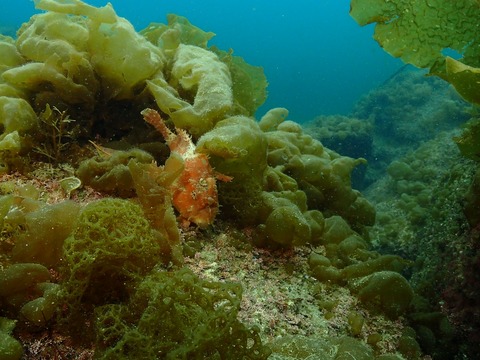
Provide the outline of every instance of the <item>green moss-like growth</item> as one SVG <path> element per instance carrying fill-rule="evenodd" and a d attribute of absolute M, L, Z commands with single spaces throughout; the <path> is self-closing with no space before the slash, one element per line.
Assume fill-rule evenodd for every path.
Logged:
<path fill-rule="evenodd" d="M 173 272 L 155 271 L 144 279 L 138 287 L 128 306 L 108 305 L 96 309 L 96 324 L 99 344 L 98 355 L 99 359 L 152 359 L 156 358 L 183 359 L 266 359 L 271 351 L 262 344 L 256 329 L 249 329 L 237 320 L 242 292 L 242 285 L 233 283 L 219 283 L 202 280 L 186 268 Z"/>
<path fill-rule="evenodd" d="M 132 287 L 161 259 L 160 244 L 164 239 L 157 236 L 145 218 L 142 209 L 137 205 L 127 200 L 113 199 L 103 199 L 88 204 L 81 212 L 71 236 L 66 239 L 63 247 L 65 265 L 63 269 L 65 281 L 62 285 L 64 297 L 67 304 L 74 308 L 84 302 L 97 304 L 124 299 L 132 291 Z"/>

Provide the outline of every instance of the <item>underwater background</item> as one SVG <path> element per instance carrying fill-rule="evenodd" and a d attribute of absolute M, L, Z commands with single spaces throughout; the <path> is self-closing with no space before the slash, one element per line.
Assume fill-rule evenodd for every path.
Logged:
<path fill-rule="evenodd" d="M 0 0 L 0 297 L 0 360 L 95 359 L 249 359 L 476 360 L 480 350 L 480 43 L 475 30 L 480 19 L 478 0 L 399 0 L 277 1 L 120 1 L 105 6 L 104 1 L 58 0 L 18 1 L 14 5 Z"/>
<path fill-rule="evenodd" d="M 271 108 L 280 106 L 288 108 L 293 119 L 299 122 L 304 122 L 318 115 L 327 114 L 345 114 L 351 111 L 354 103 L 360 96 L 386 80 L 402 66 L 401 61 L 388 55 L 372 40 L 373 26 L 360 28 L 348 14 L 349 0 L 307 0 L 294 4 L 286 0 L 277 1 L 273 4 L 266 0 L 227 1 L 209 0 L 200 2 L 192 0 L 148 0 L 139 2 L 111 0 L 119 16 L 127 17 L 139 32 L 151 22 L 164 22 L 166 14 L 171 13 L 184 16 L 202 29 L 217 34 L 209 43 L 225 50 L 232 48 L 235 54 L 241 56 L 250 64 L 263 67 L 269 83 L 267 100 L 257 113 L 262 114 Z M 7 0 L 0 0 L 0 27 L 15 29 L 34 13 L 31 0 L 18 0 L 15 4 L 15 9 L 11 10 Z M 105 5 L 105 1 L 95 0 L 90 4 L 97 6 Z"/>

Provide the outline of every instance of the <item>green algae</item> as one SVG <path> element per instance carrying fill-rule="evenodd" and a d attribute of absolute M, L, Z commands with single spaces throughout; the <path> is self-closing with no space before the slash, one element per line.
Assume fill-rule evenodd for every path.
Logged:
<path fill-rule="evenodd" d="M 124 298 L 141 278 L 150 271 L 160 259 L 160 242 L 165 240 L 156 236 L 145 217 L 141 207 L 127 200 L 115 199 L 103 199 L 89 204 L 82 209 L 72 233 L 65 241 L 63 250 L 65 265 L 63 269 L 65 280 L 62 289 L 64 293 L 66 303 L 73 309 L 83 302 L 101 304 Z"/>
<path fill-rule="evenodd" d="M 352 0 L 350 14 L 361 26 L 377 22 L 374 37 L 388 53 L 418 67 L 429 68 L 432 74 L 446 75 L 445 62 L 447 57 L 443 53 L 443 49 L 450 49 L 464 55 L 464 63 L 472 65 L 478 65 L 478 50 L 477 41 L 474 30 L 475 23 L 479 16 L 478 8 L 476 2 L 471 0 L 464 0 L 453 3 L 448 1 L 438 0 L 429 3 L 406 0 L 399 0 L 388 2 L 377 0 Z M 439 23 L 444 23 L 444 27 L 438 26 Z"/>
<path fill-rule="evenodd" d="M 17 360 L 22 357 L 23 351 L 21 344 L 16 339 L 11 336 L 11 332 L 12 332 L 15 326 L 15 321 L 0 316 L 0 359 L 5 360 Z"/>
<path fill-rule="evenodd" d="M 266 359 L 270 353 L 269 349 L 262 344 L 256 329 L 249 329 L 236 319 L 242 295 L 242 288 L 240 284 L 211 282 L 200 279 L 187 269 L 182 269 L 174 272 L 156 271 L 143 279 L 136 289 L 128 306 L 120 306 L 115 304 L 98 307 L 95 311 L 96 324 L 98 335 L 99 348 L 98 355 L 100 359 L 161 358 L 174 359 L 178 358 L 201 359 L 209 358 L 242 359 Z"/>
<path fill-rule="evenodd" d="M 480 161 L 480 146 L 478 140 L 480 137 L 480 119 L 474 117 L 463 126 L 462 134 L 453 138 L 459 149 L 462 155 L 468 158 L 476 161 Z"/>
<path fill-rule="evenodd" d="M 452 84 L 460 95 L 471 104 L 479 105 L 479 65 L 478 38 L 473 30 L 479 18 L 478 2 L 469 0 L 454 2 L 443 1 L 423 2 L 403 0 L 384 2 L 373 0 L 353 0 L 351 6 L 351 14 L 361 26 L 376 21 L 375 38 L 393 56 L 401 57 L 405 62 L 429 69 L 431 74 L 439 76 Z M 427 197 L 423 195 L 418 203 L 410 196 L 403 197 L 403 205 L 413 217 L 409 220 L 416 225 L 425 225 L 429 219 L 429 229 L 420 234 L 422 239 L 428 237 L 418 248 L 426 257 L 428 264 L 413 275 L 424 280 L 417 282 L 418 287 L 430 294 L 429 298 L 436 299 L 438 291 L 444 294 L 453 317 L 458 316 L 464 324 L 474 332 L 478 332 L 478 321 L 472 321 L 478 314 L 474 316 L 464 314 L 463 305 L 478 297 L 478 281 L 474 280 L 468 291 L 463 290 L 466 283 L 459 285 L 455 278 L 471 278 L 471 265 L 478 262 L 478 249 L 472 248 L 472 239 L 477 239 L 478 215 L 472 215 L 478 213 L 478 185 L 477 176 L 471 176 L 474 171 L 478 172 L 478 164 L 464 162 L 451 167 L 443 190 L 435 187 L 434 206 L 439 198 L 443 202 L 440 208 L 433 211 L 422 207 Z M 461 136 L 454 137 L 458 147 L 464 156 L 477 160 L 477 149 L 478 137 L 473 119 Z M 465 178 L 471 182 L 466 207 L 459 200 L 465 192 Z M 464 352 L 476 355 L 477 345 L 466 339 Z M 436 272 L 444 275 L 440 291 L 432 289 L 431 283 L 439 276 Z M 456 276 L 444 271 L 445 263 L 451 263 L 453 268 L 458 272 Z M 466 256 L 452 256 L 443 248 L 450 248 L 455 255 L 458 249 L 462 249 L 460 253 L 468 252 Z M 424 336 L 428 345 L 432 349 L 432 336 Z M 458 55 L 458 60 L 446 55 L 452 50 Z M 460 216 L 462 207 L 468 220 L 469 224 Z M 439 257 L 443 258 L 444 264 L 439 263 Z M 440 147 L 447 146 L 448 142 L 444 142 Z M 440 242 L 441 249 L 434 247 Z M 435 225 L 440 228 L 432 231 Z M 439 351 L 434 355 L 442 356 Z M 451 219 L 457 219 L 457 225 Z M 466 296 L 466 292 L 474 293 Z M 435 240 L 440 237 L 442 241 Z"/>
<path fill-rule="evenodd" d="M 135 193 L 134 183 L 127 163 L 133 158 L 140 163 L 151 163 L 155 159 L 148 153 L 139 149 L 131 149 L 127 151 L 116 150 L 109 154 L 103 154 L 84 160 L 79 165 L 76 174 L 84 184 L 104 193 L 125 197 L 132 197 Z"/>
<path fill-rule="evenodd" d="M 338 338 L 324 338 L 297 336 L 288 336 L 275 341 L 273 345 L 276 353 L 270 359 L 282 359 L 286 360 L 319 358 L 324 359 L 340 359 L 344 360 L 353 359 L 365 360 L 376 359 L 386 359 L 390 356 L 394 359 L 402 359 L 392 354 L 390 355 L 384 355 L 377 357 L 371 349 L 360 341 L 354 338 L 346 336 Z"/>
<path fill-rule="evenodd" d="M 117 17 L 110 5 L 97 9 L 80 2 L 71 3 L 43 0 L 36 3 L 48 13 L 37 15 L 22 27 L 18 41 L 19 57 L 27 66 L 11 66 L 4 77 L 9 87 L 32 95 L 32 111 L 38 114 L 49 106 L 72 109 L 72 115 L 86 131 L 73 141 L 80 149 L 88 138 L 98 137 L 102 142 L 126 138 L 137 145 L 155 138 L 139 119 L 139 108 L 157 105 L 168 124 L 190 132 L 198 139 L 197 151 L 208 154 L 217 172 L 234 177 L 231 182 L 219 185 L 222 221 L 245 232 L 237 240 L 279 251 L 283 255 L 312 246 L 325 257 L 312 256 L 312 279 L 305 265 L 306 253 L 282 265 L 276 276 L 323 287 L 331 292 L 338 291 L 365 315 L 365 327 L 352 323 L 337 332 L 341 335 L 354 331 L 359 338 L 372 318 L 368 312 L 394 317 L 405 314 L 409 291 L 404 278 L 397 273 L 406 264 L 398 257 L 377 254 L 367 250 L 366 232 L 375 220 L 375 209 L 351 184 L 351 172 L 366 160 L 341 156 L 304 132 L 301 126 L 287 119 L 286 109 L 272 109 L 258 123 L 251 118 L 266 96 L 263 71 L 226 52 L 206 47 L 211 35 L 193 26 L 184 18 L 170 16 L 168 25 L 154 24 L 138 35 L 127 20 Z M 244 289 L 239 283 L 224 280 L 236 257 L 245 256 L 245 248 L 237 247 L 227 262 L 218 256 L 209 259 L 208 264 L 221 282 L 209 280 L 213 272 L 208 269 L 199 277 L 182 266 L 201 267 L 201 250 L 218 234 L 217 230 L 179 229 L 171 205 L 170 186 L 185 166 L 183 159 L 173 154 L 164 165 L 157 166 L 150 155 L 127 150 L 86 160 L 76 172 L 87 187 L 91 186 L 99 191 L 80 208 L 61 201 L 58 206 L 71 221 L 59 235 L 55 247 L 63 243 L 63 254 L 54 253 L 54 259 L 40 260 L 59 272 L 59 277 L 36 280 L 33 301 L 11 311 L 12 317 L 26 316 L 40 328 L 50 326 L 74 335 L 78 342 L 96 347 L 98 358 L 260 358 L 267 358 L 270 352 L 264 339 L 273 333 L 282 334 L 282 329 L 275 329 L 275 318 L 270 318 L 271 331 L 248 326 L 239 320 Z M 303 331 L 303 323 L 311 321 L 324 329 L 327 316 L 305 320 L 292 292 L 288 299 L 266 283 L 270 296 L 247 299 L 255 312 L 256 301 L 277 306 L 279 319 L 286 323 L 284 312 L 288 311 L 291 331 Z M 362 339 L 332 336 L 325 342 L 337 358 L 372 358 L 373 348 Z M 389 306 L 377 302 L 391 287 L 377 278 L 377 273 L 403 287 L 398 302 L 389 298 Z M 22 152 L 39 139 L 29 127 L 18 139 Z M 235 268 L 241 280 L 252 276 L 245 268 L 262 262 L 267 256 L 259 256 Z M 192 258 L 185 259 L 182 253 L 183 238 L 200 242 L 186 251 Z M 313 352 L 312 337 L 296 341 L 284 340 L 287 345 L 296 342 Z M 17 198 L 8 196 L 2 203 L 2 214 L 9 212 Z M 348 315 L 338 311 L 332 322 L 348 324 Z M 108 198 L 92 201 L 105 195 L 132 197 L 131 200 Z M 257 269 L 259 274 L 275 271 L 266 264 Z M 382 285 L 382 291 L 371 290 L 371 282 Z M 367 283 L 356 292 L 353 281 Z M 24 245 L 41 238 L 27 236 Z M 19 271 L 20 279 L 36 277 Z M 15 256 L 7 252 L 7 262 L 15 262 Z M 48 58 L 53 48 L 60 58 Z M 42 214 L 50 221 L 54 211 Z M 21 296 L 33 296 L 29 289 Z M 20 225 L 26 216 L 21 210 Z M 31 200 L 32 207 L 43 207 Z M 21 150 L 12 154 L 22 158 Z M 217 264 L 224 261 L 222 270 Z"/>

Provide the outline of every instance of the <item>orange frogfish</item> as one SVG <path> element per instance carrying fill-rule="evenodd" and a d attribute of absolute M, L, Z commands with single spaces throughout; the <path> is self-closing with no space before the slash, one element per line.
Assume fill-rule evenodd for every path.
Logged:
<path fill-rule="evenodd" d="M 176 128 L 174 133 L 166 126 L 159 113 L 153 109 L 147 108 L 141 112 L 146 122 L 152 125 L 164 138 L 171 151 L 176 153 L 181 156 L 184 161 L 184 170 L 171 185 L 172 197 L 172 202 L 175 208 L 179 213 L 183 225 L 187 226 L 192 222 L 201 227 L 205 227 L 212 223 L 218 211 L 219 206 L 218 201 L 218 194 L 216 184 L 216 179 L 224 181 L 231 181 L 232 178 L 215 172 L 211 166 L 206 154 L 201 154 L 196 152 L 196 148 L 190 136 L 185 130 Z"/>

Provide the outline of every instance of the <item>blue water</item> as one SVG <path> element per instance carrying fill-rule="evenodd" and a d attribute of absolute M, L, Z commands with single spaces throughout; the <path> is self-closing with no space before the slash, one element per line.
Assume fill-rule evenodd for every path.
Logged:
<path fill-rule="evenodd" d="M 360 96 L 383 82 L 401 67 L 401 63 L 384 52 L 372 38 L 373 27 L 361 28 L 349 17 L 349 0 L 305 0 L 293 2 L 289 0 L 242 0 L 232 1 L 210 0 L 147 0 L 143 1 L 111 0 L 113 5 L 119 15 L 128 18 L 138 30 L 145 28 L 150 22 L 165 22 L 165 14 L 174 13 L 185 16 L 194 24 L 207 31 L 212 31 L 218 35 L 209 42 L 225 50 L 232 48 L 236 55 L 243 56 L 248 63 L 264 67 L 269 84 L 269 98 L 258 112 L 259 116 L 272 107 L 287 107 L 290 111 L 290 119 L 303 122 L 321 114 L 347 114 Z M 0 0 L 0 28 L 17 27 L 34 13 L 33 2 L 29 0 L 15 0 L 14 7 L 9 0 Z M 104 5 L 106 1 L 90 0 L 91 5 Z"/>

